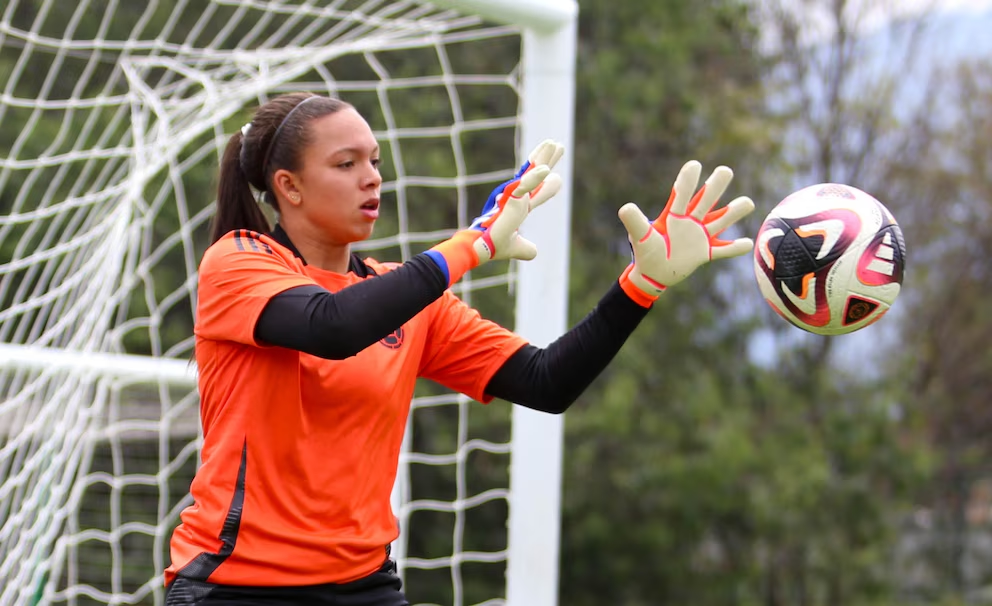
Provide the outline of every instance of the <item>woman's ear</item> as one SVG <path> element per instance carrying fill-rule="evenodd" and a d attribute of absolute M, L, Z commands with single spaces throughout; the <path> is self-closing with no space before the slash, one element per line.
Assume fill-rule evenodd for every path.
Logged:
<path fill-rule="evenodd" d="M 302 202 L 301 194 L 297 186 L 295 176 L 289 171 L 285 169 L 279 169 L 273 175 L 272 180 L 274 193 L 278 199 L 285 200 L 292 205 L 297 206 Z"/>

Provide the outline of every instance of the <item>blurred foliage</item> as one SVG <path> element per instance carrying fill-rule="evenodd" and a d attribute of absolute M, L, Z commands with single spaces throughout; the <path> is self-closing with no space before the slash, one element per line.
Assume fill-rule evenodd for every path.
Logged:
<path fill-rule="evenodd" d="M 747 260 L 706 268 L 663 297 L 616 361 L 568 415 L 562 570 L 563 603 L 684 604 L 892 604 L 914 581 L 896 576 L 894 565 L 903 519 L 916 506 L 934 460 L 921 415 L 899 372 L 865 372 L 862 364 L 841 364 L 831 356 L 830 339 L 799 337 L 765 309 L 750 281 Z M 589 0 L 581 4 L 572 319 L 585 312 L 627 261 L 626 243 L 613 213 L 630 199 L 658 212 L 680 163 L 695 157 L 709 167 L 725 162 L 737 170 L 734 195 L 745 192 L 757 201 L 756 222 L 801 179 L 812 182 L 844 177 L 860 184 L 863 173 L 879 174 L 896 161 L 882 145 L 916 123 L 899 121 L 893 112 L 898 72 L 871 84 L 873 93 L 849 94 L 863 78 L 864 48 L 853 46 L 842 27 L 819 48 L 837 45 L 838 52 L 785 44 L 772 54 L 758 53 L 757 23 L 769 26 L 768 16 L 734 2 L 616 4 Z M 819 70 L 835 78 L 839 93 L 816 111 L 802 104 L 823 87 L 788 75 Z M 771 15 L 786 35 L 803 22 L 801 13 Z M 845 14 L 844 3 L 813 2 L 801 10 L 837 8 Z M 793 146 L 796 132 L 812 132 L 808 145 Z M 773 351 L 770 362 L 752 357 L 755 348 Z"/>

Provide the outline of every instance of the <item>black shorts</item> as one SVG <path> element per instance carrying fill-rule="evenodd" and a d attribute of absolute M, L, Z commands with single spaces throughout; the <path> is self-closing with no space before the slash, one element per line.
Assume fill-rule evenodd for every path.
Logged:
<path fill-rule="evenodd" d="M 395 563 L 388 559 L 381 569 L 366 577 L 345 584 L 327 584 L 298 587 L 267 587 L 225 586 L 179 577 L 171 583 L 167 591 L 165 606 L 410 606 L 402 591 L 402 583 L 396 571 Z"/>

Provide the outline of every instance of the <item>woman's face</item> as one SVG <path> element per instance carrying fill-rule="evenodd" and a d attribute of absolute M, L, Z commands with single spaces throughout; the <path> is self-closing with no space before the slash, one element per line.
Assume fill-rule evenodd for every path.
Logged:
<path fill-rule="evenodd" d="M 371 236 L 374 224 L 379 212 L 381 177 L 379 173 L 379 147 L 370 127 L 363 117 L 351 107 L 314 120 L 310 123 L 311 143 L 303 152 L 301 169 L 292 175 L 288 199 L 293 212 L 302 213 L 305 222 L 317 228 L 329 243 L 343 245 L 364 240 Z"/>

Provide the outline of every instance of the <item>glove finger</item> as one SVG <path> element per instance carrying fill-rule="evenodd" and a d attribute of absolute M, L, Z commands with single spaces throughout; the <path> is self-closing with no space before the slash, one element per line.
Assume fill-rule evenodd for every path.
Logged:
<path fill-rule="evenodd" d="M 547 163 L 543 159 L 550 155 L 548 149 L 553 143 L 550 139 L 546 139 L 537 145 L 529 154 L 527 159 L 520 167 L 514 175 L 514 179 L 519 179 L 529 171 L 534 166 Z"/>
<path fill-rule="evenodd" d="M 565 150 L 564 145 L 550 139 L 546 139 L 539 144 L 528 156 L 529 163 L 532 165 L 539 165 L 543 164 L 553 168 L 563 155 Z"/>
<path fill-rule="evenodd" d="M 619 217 L 629 235 L 632 245 L 640 242 L 647 238 L 653 231 L 653 227 L 650 221 L 643 213 L 637 205 L 633 203 L 627 203 L 620 208 L 618 212 Z"/>
<path fill-rule="evenodd" d="M 745 195 L 734 200 L 723 208 L 711 212 L 706 215 L 703 220 L 704 225 L 711 236 L 715 236 L 720 234 L 746 216 L 754 210 L 755 206 L 752 200 Z"/>
<path fill-rule="evenodd" d="M 521 236 L 518 235 L 513 238 L 505 257 L 523 260 L 531 260 L 536 257 L 538 251 L 536 245 L 532 242 Z"/>
<path fill-rule="evenodd" d="M 703 221 L 709 234 L 712 236 L 718 235 L 754 210 L 755 206 L 753 202 L 750 198 L 741 196 L 732 201 L 720 211 L 711 214 L 716 216 L 711 220 L 707 217 Z"/>
<path fill-rule="evenodd" d="M 565 149 L 564 145 L 556 142 L 552 142 L 553 149 L 550 154 L 550 156 L 544 164 L 546 164 L 551 168 L 553 168 L 565 153 Z"/>
<path fill-rule="evenodd" d="M 529 210 L 532 211 L 553 197 L 560 191 L 563 182 L 559 175 L 552 173 L 528 196 L 529 206 Z"/>
<path fill-rule="evenodd" d="M 513 233 L 517 231 L 529 213 L 529 206 L 526 198 L 510 197 L 505 203 L 501 212 L 495 219 L 489 229 L 491 239 L 498 247 L 499 243 L 509 242 L 512 237 Z"/>
<path fill-rule="evenodd" d="M 753 247 L 753 241 L 749 238 L 741 238 L 731 242 L 714 246 L 711 249 L 711 259 L 715 260 L 740 256 L 749 253 Z"/>
<path fill-rule="evenodd" d="M 689 209 L 692 216 L 698 220 L 702 221 L 705 215 L 714 207 L 726 190 L 733 178 L 733 172 L 729 167 L 723 166 L 718 166 L 707 179 L 703 186 L 694 197 Z"/>
<path fill-rule="evenodd" d="M 550 139 L 545 139 L 532 150 L 528 156 L 529 162 L 533 165 L 549 164 L 549 162 L 554 152 L 555 142 Z"/>
<path fill-rule="evenodd" d="M 521 177 L 517 186 L 513 191 L 513 195 L 519 197 L 532 191 L 545 180 L 550 173 L 550 168 L 546 165 L 538 165 L 530 169 Z"/>
<path fill-rule="evenodd" d="M 693 160 L 684 164 L 677 177 L 673 187 L 673 193 L 669 203 L 668 209 L 671 214 L 680 215 L 686 215 L 689 202 L 696 190 L 700 175 L 702 166 L 698 161 Z"/>

